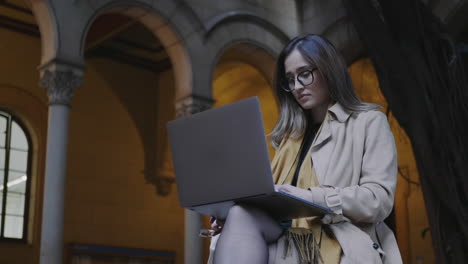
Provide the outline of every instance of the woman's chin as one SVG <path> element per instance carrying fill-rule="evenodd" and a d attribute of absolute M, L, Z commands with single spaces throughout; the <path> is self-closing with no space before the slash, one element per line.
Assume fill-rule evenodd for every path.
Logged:
<path fill-rule="evenodd" d="M 301 107 L 305 110 L 310 110 L 314 108 L 315 104 L 311 102 L 303 102 L 305 103 L 300 103 Z"/>

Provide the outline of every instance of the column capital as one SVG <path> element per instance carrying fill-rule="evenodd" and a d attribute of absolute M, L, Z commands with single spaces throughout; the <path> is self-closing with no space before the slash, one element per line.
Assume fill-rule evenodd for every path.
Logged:
<path fill-rule="evenodd" d="M 73 64 L 63 64 L 55 62 L 51 62 L 44 65 L 39 68 L 41 73 L 39 87 L 47 89 L 49 100 L 49 104 L 52 105 L 57 104 L 70 105 L 74 92 L 74 90 L 82 85 L 83 77 L 83 69 L 77 67 Z"/>
<path fill-rule="evenodd" d="M 190 95 L 188 96 L 176 101 L 175 105 L 176 109 L 176 117 L 177 119 L 210 109 L 214 103 L 214 100 L 211 98 L 195 95 Z"/>

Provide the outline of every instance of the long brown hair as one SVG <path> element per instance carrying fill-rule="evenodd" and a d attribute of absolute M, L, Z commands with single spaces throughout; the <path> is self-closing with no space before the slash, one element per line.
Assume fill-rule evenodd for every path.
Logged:
<path fill-rule="evenodd" d="M 320 74 L 326 81 L 332 101 L 340 103 L 343 108 L 351 112 L 361 112 L 380 108 L 380 106 L 373 104 L 363 102 L 356 96 L 352 82 L 345 63 L 341 55 L 337 52 L 332 43 L 323 37 L 316 35 L 306 35 L 296 37 L 290 41 L 282 51 L 277 59 L 275 79 L 275 92 L 278 98 L 280 106 L 280 117 L 274 129 L 271 134 L 271 143 L 276 149 L 285 137 L 299 138 L 305 131 L 309 121 L 305 112 L 297 102 L 291 92 L 286 92 L 282 87 L 287 84 L 284 62 L 286 58 L 293 50 L 297 49 L 305 59 L 311 64 L 316 66 Z"/>

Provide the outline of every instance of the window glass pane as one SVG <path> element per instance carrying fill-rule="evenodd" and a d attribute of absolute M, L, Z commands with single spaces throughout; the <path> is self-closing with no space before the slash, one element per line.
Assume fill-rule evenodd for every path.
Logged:
<path fill-rule="evenodd" d="M 3 201 L 4 177 L 4 172 L 3 167 L 4 166 L 0 166 L 0 228 L 2 224 L 2 217 L 1 217 L 3 213 Z M 2 165 L 4 162 L 4 155 L 5 151 L 1 149 L 0 150 L 0 165 Z"/>
<path fill-rule="evenodd" d="M 5 220 L 5 229 L 4 236 L 8 238 L 17 238 L 21 239 L 23 235 L 23 217 L 14 216 L 8 215 L 6 215 Z"/>
<path fill-rule="evenodd" d="M 4 171 L 5 167 L 4 169 L 5 157 L 5 151 L 6 153 L 5 149 L 1 149 L 0 147 L 0 184 L 1 182 L 0 187 L 3 183 L 4 179 L 4 175 L 5 173 Z"/>
<path fill-rule="evenodd" d="M 22 238 L 23 232 L 24 211 L 25 199 L 25 195 L 9 191 L 8 190 L 7 197 L 6 211 L 5 222 L 5 227 L 4 236 L 10 238 Z"/>
<path fill-rule="evenodd" d="M 2 217 L 1 217 L 3 213 L 3 191 L 4 190 L 0 189 L 0 228 L 2 224 Z M 1 233 L 1 229 L 0 231 Z"/>
<path fill-rule="evenodd" d="M 26 185 L 27 177 L 25 173 L 10 171 L 9 174 L 7 186 L 8 192 L 12 192 L 16 193 L 25 194 L 26 190 Z"/>
<path fill-rule="evenodd" d="M 26 190 L 26 182 L 27 178 L 25 174 L 10 171 L 7 185 L 8 191 L 7 193 L 5 213 L 6 213 L 5 222 L 5 227 L 4 236 L 11 238 L 22 238 L 23 228 L 23 224 L 25 212 L 25 206 L 26 198 L 25 194 Z"/>
<path fill-rule="evenodd" d="M 29 148 L 27 139 L 25 134 L 23 130 L 17 123 L 13 121 L 12 123 L 11 138 L 11 146 L 9 146 L 13 149 L 17 149 L 27 151 Z"/>
<path fill-rule="evenodd" d="M 12 172 L 13 171 L 19 172 L 25 174 L 27 170 L 27 161 L 28 153 L 27 151 L 10 149 L 10 153 L 9 168 Z"/>
<path fill-rule="evenodd" d="M 5 147 L 6 130 L 7 128 L 7 118 L 1 115 L 0 116 L 0 147 Z"/>
<path fill-rule="evenodd" d="M 24 215 L 25 195 L 9 191 L 7 194 L 6 213 L 8 215 L 12 216 L 23 217 Z"/>
<path fill-rule="evenodd" d="M 3 172 L 5 165 L 5 156 L 6 150 L 4 148 L 0 147 L 0 171 L 2 171 L 2 179 L 3 177 Z"/>

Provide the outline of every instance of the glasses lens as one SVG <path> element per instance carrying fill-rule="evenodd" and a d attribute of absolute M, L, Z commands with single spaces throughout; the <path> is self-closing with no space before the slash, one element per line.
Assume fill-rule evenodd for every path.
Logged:
<path fill-rule="evenodd" d="M 301 72 L 298 76 L 298 81 L 300 81 L 303 86 L 304 84 L 304 86 L 312 84 L 314 79 L 312 71 L 306 70 L 308 71 Z"/>

